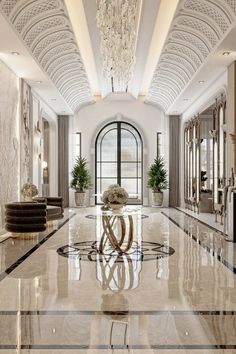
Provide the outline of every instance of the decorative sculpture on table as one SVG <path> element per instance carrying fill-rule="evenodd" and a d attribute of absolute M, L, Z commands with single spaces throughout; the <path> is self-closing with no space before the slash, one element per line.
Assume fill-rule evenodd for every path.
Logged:
<path fill-rule="evenodd" d="M 24 199 L 24 201 L 32 201 L 32 198 L 38 195 L 38 190 L 36 186 L 30 182 L 28 182 L 24 184 L 21 189 L 21 193 Z"/>

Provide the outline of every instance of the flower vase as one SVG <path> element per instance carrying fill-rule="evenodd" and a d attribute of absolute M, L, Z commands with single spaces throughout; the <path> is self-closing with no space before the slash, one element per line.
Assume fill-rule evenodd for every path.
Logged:
<path fill-rule="evenodd" d="M 109 204 L 109 208 L 113 210 L 114 211 L 118 211 L 123 208 L 124 205 L 122 204 L 120 204 L 116 203 L 118 204 Z"/>
<path fill-rule="evenodd" d="M 29 196 L 25 196 L 24 198 L 24 202 L 32 202 L 33 200 L 33 198 Z"/>

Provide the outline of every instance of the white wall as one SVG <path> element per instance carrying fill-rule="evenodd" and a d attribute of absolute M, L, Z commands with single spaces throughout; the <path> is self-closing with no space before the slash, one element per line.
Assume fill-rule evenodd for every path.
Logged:
<path fill-rule="evenodd" d="M 157 147 L 156 146 L 156 132 L 163 132 L 163 152 L 167 162 L 167 168 L 168 166 L 168 141 L 167 130 L 166 130 L 168 122 L 163 112 L 156 107 L 145 104 L 140 100 L 119 101 L 105 100 L 98 99 L 95 104 L 82 108 L 77 115 L 71 118 L 70 127 L 70 160 L 69 169 L 72 169 L 74 158 L 72 155 L 73 151 L 73 137 L 76 132 L 82 132 L 82 156 L 87 158 L 92 172 L 93 180 L 93 184 L 94 186 L 95 164 L 95 140 L 98 133 L 104 125 L 110 122 L 120 120 L 128 122 L 135 126 L 142 136 L 144 149 L 144 162 L 143 201 L 145 206 L 151 203 L 150 195 L 149 191 L 146 187 L 146 172 L 148 167 L 156 156 Z M 90 192 L 90 200 L 86 201 L 91 204 L 93 204 L 95 199 L 91 197 L 94 193 L 94 188 Z M 70 205 L 74 205 L 74 200 L 73 191 L 70 191 Z M 165 204 L 167 203 L 168 197 L 168 190 L 165 194 Z"/>
<path fill-rule="evenodd" d="M 206 89 L 204 93 L 194 102 L 191 105 L 181 116 L 180 137 L 180 153 L 181 159 L 180 164 L 181 162 L 180 175 L 180 191 L 181 207 L 184 207 L 184 149 L 184 128 L 185 122 L 192 118 L 197 114 L 202 112 L 214 103 L 216 98 L 220 96 L 220 93 L 224 92 L 227 96 L 227 83 L 228 85 L 227 69 L 222 75 L 218 77 L 212 85 Z M 227 115 L 226 120 L 227 122 Z"/>

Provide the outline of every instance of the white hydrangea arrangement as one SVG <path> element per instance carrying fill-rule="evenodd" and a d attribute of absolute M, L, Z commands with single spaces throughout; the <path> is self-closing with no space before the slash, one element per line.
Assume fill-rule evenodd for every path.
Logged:
<path fill-rule="evenodd" d="M 38 195 L 38 190 L 36 186 L 30 182 L 28 182 L 24 184 L 21 189 L 21 193 L 24 198 L 27 197 L 33 197 L 37 195 Z"/>
<path fill-rule="evenodd" d="M 120 187 L 120 185 L 118 184 L 113 184 L 108 187 L 108 190 L 104 191 L 104 192 L 101 199 L 106 205 L 113 204 L 124 204 L 126 203 L 129 196 L 129 195 L 124 188 Z"/>

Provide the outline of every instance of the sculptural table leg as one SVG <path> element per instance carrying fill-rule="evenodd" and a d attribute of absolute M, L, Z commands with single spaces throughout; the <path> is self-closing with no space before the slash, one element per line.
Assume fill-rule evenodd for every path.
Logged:
<path fill-rule="evenodd" d="M 105 246 L 107 240 L 109 240 L 113 249 L 118 251 L 118 253 L 126 253 L 131 248 L 133 240 L 133 220 L 131 215 L 128 215 L 129 227 L 129 232 L 128 236 L 127 245 L 124 250 L 121 247 L 124 242 L 126 234 L 126 225 L 124 217 L 122 215 L 116 216 L 111 216 L 103 215 L 102 218 L 102 222 L 104 231 L 99 245 L 99 253 L 103 253 Z M 114 226 L 116 220 L 120 223 L 121 234 L 120 238 L 117 237 L 114 232 Z"/>

